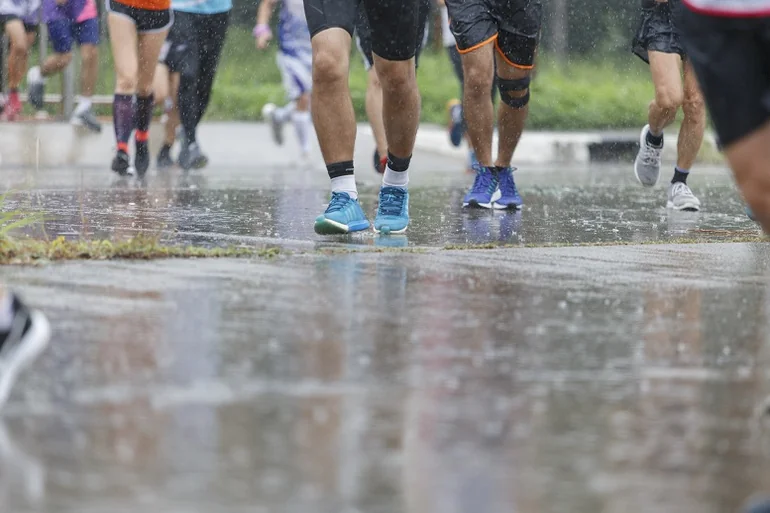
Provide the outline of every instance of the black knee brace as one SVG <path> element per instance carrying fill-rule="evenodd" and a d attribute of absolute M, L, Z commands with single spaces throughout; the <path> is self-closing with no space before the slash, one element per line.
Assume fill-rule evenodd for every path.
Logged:
<path fill-rule="evenodd" d="M 498 76 L 497 79 L 497 83 L 501 98 L 501 100 L 511 107 L 516 109 L 525 107 L 528 103 L 530 98 L 530 93 L 529 88 L 530 80 L 529 76 L 519 79 L 505 79 Z M 526 91 L 526 94 L 522 96 L 512 96 L 508 93 L 513 91 Z"/>

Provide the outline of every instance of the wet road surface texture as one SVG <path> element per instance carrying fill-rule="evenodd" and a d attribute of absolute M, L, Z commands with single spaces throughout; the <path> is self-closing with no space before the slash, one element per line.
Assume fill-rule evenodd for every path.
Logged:
<path fill-rule="evenodd" d="M 173 243 L 271 245 L 290 249 L 273 259 L 77 262 L 34 267 L 2 267 L 0 276 L 48 314 L 56 331 L 50 350 L 20 382 L 0 424 L 0 510 L 15 512 L 324 512 L 493 513 L 504 512 L 728 512 L 770 482 L 767 427 L 763 413 L 770 390 L 768 334 L 770 315 L 770 260 L 765 243 L 640 244 L 691 239 L 717 241 L 726 234 L 756 233 L 725 170 L 705 170 L 689 179 L 705 207 L 700 214 L 666 213 L 664 188 L 642 189 L 624 166 L 522 169 L 517 176 L 526 205 L 522 213 L 463 212 L 458 205 L 469 180 L 460 163 L 427 154 L 416 156 L 412 185 L 412 223 L 407 237 L 375 238 L 372 233 L 323 240 L 312 233 L 312 221 L 327 196 L 325 172 L 278 161 L 263 168 L 213 166 L 204 172 L 152 174 L 145 185 L 116 181 L 105 169 L 3 169 L 0 185 L 16 190 L 5 207 L 45 212 L 46 235 L 122 238 L 144 230 Z M 377 175 L 361 164 L 362 199 L 369 213 L 375 208 Z M 525 244 L 639 242 L 635 245 L 525 248 Z M 456 245 L 491 243 L 518 245 L 484 250 L 451 249 Z M 412 247 L 415 251 L 369 251 L 379 246 Z M 362 251 L 315 251 L 337 247 Z"/>

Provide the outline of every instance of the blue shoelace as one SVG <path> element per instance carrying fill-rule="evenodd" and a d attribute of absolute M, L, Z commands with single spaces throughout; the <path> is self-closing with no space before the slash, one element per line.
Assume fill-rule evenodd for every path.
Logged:
<path fill-rule="evenodd" d="M 380 214 L 388 216 L 398 216 L 402 215 L 403 208 L 406 194 L 406 190 L 396 187 L 383 187 L 380 192 L 379 210 Z"/>
<path fill-rule="evenodd" d="M 499 178 L 499 186 L 501 193 L 502 197 L 514 196 L 518 196 L 518 193 L 512 173 L 504 171 L 500 173 Z"/>
<path fill-rule="evenodd" d="M 345 193 L 336 192 L 332 192 L 332 197 L 330 202 L 326 210 L 326 213 L 336 212 L 341 210 L 345 208 L 352 199 Z"/>
<path fill-rule="evenodd" d="M 494 193 L 497 186 L 497 184 L 491 171 L 484 169 L 477 172 L 474 182 L 472 190 L 473 193 L 480 193 L 484 192 L 490 194 Z"/>

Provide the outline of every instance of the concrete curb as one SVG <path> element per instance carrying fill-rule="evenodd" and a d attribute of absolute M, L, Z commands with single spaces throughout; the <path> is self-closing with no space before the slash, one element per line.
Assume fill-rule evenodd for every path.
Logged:
<path fill-rule="evenodd" d="M 70 166 L 75 165 L 103 167 L 111 161 L 115 146 L 112 125 L 104 124 L 101 134 L 94 134 L 62 122 L 29 122 L 0 124 L 0 154 L 5 165 L 40 167 Z M 586 164 L 594 162 L 632 161 L 638 149 L 638 133 L 630 131 L 614 132 L 558 132 L 530 131 L 524 133 L 513 160 L 518 164 Z M 201 138 L 211 159 L 221 165 L 241 165 L 254 160 L 253 148 L 247 142 L 269 138 L 268 131 L 264 123 L 205 123 L 200 128 Z M 467 158 L 467 147 L 464 143 L 460 148 L 451 147 L 445 128 L 434 125 L 423 125 L 418 132 L 415 150 L 449 157 L 464 162 Z M 715 145 L 713 134 L 707 133 L 699 161 L 715 164 L 724 162 Z M 664 148 L 664 160 L 673 162 L 676 157 L 676 132 L 666 136 L 669 143 Z M 160 125 L 154 124 L 151 130 L 151 146 L 155 152 L 161 145 L 162 131 Z M 286 145 L 281 151 L 284 157 L 294 151 L 294 138 L 289 137 Z M 359 135 L 371 137 L 371 131 L 367 124 L 359 124 Z"/>
<path fill-rule="evenodd" d="M 515 162 L 530 164 L 559 163 L 580 164 L 598 162 L 633 161 L 639 148 L 639 131 L 591 131 L 583 132 L 525 131 L 514 155 Z M 435 125 L 425 125 L 420 127 L 417 137 L 416 149 L 463 159 L 467 158 L 467 147 L 464 143 L 460 148 L 451 147 L 446 129 Z M 706 133 L 699 161 L 720 164 L 723 160 L 716 147 L 715 137 L 712 133 Z M 676 160 L 676 144 L 669 143 L 664 148 L 663 157 L 666 162 Z M 667 141 L 676 141 L 678 133 L 673 131 L 667 135 Z M 362 131 L 372 134 L 368 127 L 364 127 Z M 497 145 L 497 134 L 492 147 Z"/>

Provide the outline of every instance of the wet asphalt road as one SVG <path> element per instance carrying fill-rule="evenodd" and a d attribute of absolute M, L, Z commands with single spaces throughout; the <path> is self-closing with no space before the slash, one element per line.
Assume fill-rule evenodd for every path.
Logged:
<path fill-rule="evenodd" d="M 418 154 L 412 184 L 412 223 L 407 237 L 376 238 L 371 233 L 325 240 L 312 235 L 312 220 L 326 197 L 324 173 L 281 161 L 273 149 L 274 163 L 261 169 L 225 165 L 185 176 L 178 171 L 152 176 L 146 185 L 117 181 L 101 168 L 3 169 L 0 185 L 16 190 L 6 206 L 45 212 L 45 234 L 122 238 L 143 230 L 174 243 L 272 245 L 290 249 L 275 259 L 65 263 L 32 268 L 2 267 L 0 276 L 48 314 L 56 331 L 50 351 L 20 382 L 0 424 L 0 510 L 12 512 L 401 512 L 418 513 L 577 512 L 728 512 L 770 483 L 767 428 L 763 413 L 769 392 L 770 257 L 765 243 L 731 243 L 532 248 L 524 244 L 675 241 L 681 238 L 719 240 L 734 234 L 756 234 L 724 169 L 708 169 L 690 179 L 705 208 L 700 214 L 666 213 L 664 188 L 640 189 L 623 166 L 522 168 L 517 178 L 527 206 L 520 214 L 463 212 L 457 207 L 469 178 L 458 161 Z M 359 173 L 366 210 L 374 209 L 377 177 L 362 165 Z M 484 250 L 445 249 L 453 244 L 520 243 L 519 247 Z M 315 251 L 337 247 L 361 250 L 408 245 L 419 251 Z"/>

